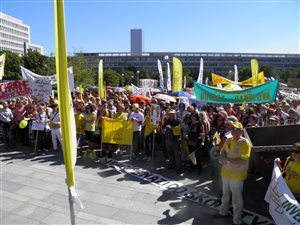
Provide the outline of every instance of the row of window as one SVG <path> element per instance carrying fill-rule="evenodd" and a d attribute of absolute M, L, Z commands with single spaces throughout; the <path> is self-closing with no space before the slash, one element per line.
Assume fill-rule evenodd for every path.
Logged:
<path fill-rule="evenodd" d="M 24 26 L 11 22 L 2 18 L 0 18 L 0 23 L 2 24 L 6 24 L 8 26 L 12 27 L 28 32 L 28 28 Z"/>
<path fill-rule="evenodd" d="M 0 47 L 0 51 L 5 50 L 10 51 L 14 53 L 21 54 L 21 55 L 24 54 L 24 51 L 19 50 L 12 48 L 10 48 L 2 46 Z"/>
<path fill-rule="evenodd" d="M 28 42 L 29 40 L 24 38 L 20 38 L 16 36 L 11 35 L 3 33 L 0 33 L 0 37 L 3 38 L 10 40 L 16 41 L 24 43 L 24 42 Z"/>
<path fill-rule="evenodd" d="M 0 30 L 3 31 L 13 34 L 23 37 L 28 39 L 29 38 L 29 34 L 24 32 L 18 31 L 14 29 L 10 28 L 0 25 Z"/>
<path fill-rule="evenodd" d="M 13 42 L 2 40 L 1 39 L 0 44 L 3 45 L 11 47 L 15 47 L 21 49 L 19 48 L 24 49 L 24 44 L 18 44 Z"/>

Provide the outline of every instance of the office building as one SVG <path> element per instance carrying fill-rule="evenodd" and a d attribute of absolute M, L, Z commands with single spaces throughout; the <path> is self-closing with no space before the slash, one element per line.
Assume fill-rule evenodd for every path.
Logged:
<path fill-rule="evenodd" d="M 20 55 L 24 55 L 28 50 L 28 49 L 32 49 L 37 51 L 42 54 L 44 54 L 44 50 L 43 46 L 38 45 L 34 44 L 31 43 L 30 34 L 30 26 L 23 23 L 23 21 L 13 17 L 0 12 L 0 50 L 7 50 L 16 53 Z"/>
<path fill-rule="evenodd" d="M 144 51 L 144 46 L 143 33 L 142 29 L 131 29 L 131 55 L 141 55 Z"/>
<path fill-rule="evenodd" d="M 117 52 L 113 53 L 78 53 L 85 57 L 91 68 L 97 69 L 98 64 L 100 59 L 103 59 L 104 69 L 112 69 L 121 72 L 130 67 L 142 71 L 147 71 L 158 72 L 157 63 L 157 59 L 161 60 L 164 71 L 166 67 L 165 55 L 167 55 L 172 66 L 172 56 L 176 57 L 180 59 L 184 68 L 188 68 L 191 72 L 198 73 L 199 71 L 200 58 L 203 58 L 204 64 L 204 72 L 213 72 L 220 75 L 227 76 L 229 72 L 234 70 L 234 65 L 237 65 L 239 70 L 250 66 L 250 59 L 256 58 L 260 64 L 272 65 L 279 73 L 285 70 L 296 69 L 294 68 L 300 67 L 300 54 L 280 54 L 236 53 L 223 53 L 201 52 L 188 53 L 180 52 L 144 52 L 139 55 L 133 55 L 127 52 Z"/>

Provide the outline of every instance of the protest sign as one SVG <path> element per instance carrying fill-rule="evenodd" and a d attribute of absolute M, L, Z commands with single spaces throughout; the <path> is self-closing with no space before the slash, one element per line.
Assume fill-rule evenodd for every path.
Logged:
<path fill-rule="evenodd" d="M 274 165 L 272 177 L 269 187 L 265 196 L 265 201 L 269 202 L 269 211 L 276 224 L 300 224 L 300 206 L 288 187 L 283 178 L 280 169 L 274 161 Z"/>
<path fill-rule="evenodd" d="M 139 82 L 141 87 L 152 88 L 157 88 L 158 86 L 158 81 L 154 79 L 140 79 Z"/>
<path fill-rule="evenodd" d="M 15 80 L 17 81 L 12 81 L 4 83 L 0 83 L 0 100 L 6 100 L 14 98 L 17 98 L 25 96 L 31 95 L 32 91 L 31 87 L 29 85 L 29 81 L 27 80 Z"/>
<path fill-rule="evenodd" d="M 32 123 L 32 130 L 40 131 L 44 131 L 45 129 L 45 123 L 41 123 L 34 121 Z"/>
<path fill-rule="evenodd" d="M 160 118 L 161 110 L 159 105 L 155 104 L 151 104 L 151 124 L 155 125 L 157 127 L 159 126 Z"/>
<path fill-rule="evenodd" d="M 32 95 L 36 97 L 38 99 L 40 99 L 47 103 L 49 102 L 49 97 L 51 94 L 52 89 L 51 82 L 49 79 L 36 79 L 29 83 L 29 84 L 32 90 Z"/>
<path fill-rule="evenodd" d="M 133 137 L 133 122 L 131 121 L 123 121 L 112 119 L 103 119 L 102 122 L 102 142 L 105 143 L 117 144 L 128 145 L 132 145 Z"/>

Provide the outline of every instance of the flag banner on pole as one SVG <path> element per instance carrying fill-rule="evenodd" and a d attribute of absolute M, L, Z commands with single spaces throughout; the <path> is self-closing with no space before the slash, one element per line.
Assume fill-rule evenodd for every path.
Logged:
<path fill-rule="evenodd" d="M 146 96 L 150 89 L 146 87 L 142 87 L 140 88 L 136 86 L 133 84 L 131 84 L 131 89 L 132 95 L 144 95 Z"/>
<path fill-rule="evenodd" d="M 199 75 L 198 74 L 197 82 L 202 84 L 203 82 L 203 60 L 201 57 L 200 62 Z"/>
<path fill-rule="evenodd" d="M 74 113 L 72 103 L 68 78 L 68 69 L 67 65 L 66 44 L 65 29 L 64 8 L 64 0 L 54 0 L 55 36 L 56 67 L 57 85 L 58 90 L 59 106 L 59 110 L 60 118 L 64 118 L 61 121 L 62 143 L 62 147 L 63 151 L 64 161 L 66 172 L 66 182 L 69 188 L 75 186 L 74 168 L 76 161 L 77 148 L 76 143 L 76 133 L 72 133 L 76 131 L 76 130 Z"/>
<path fill-rule="evenodd" d="M 104 81 L 103 88 L 103 94 L 104 92 L 103 98 L 106 102 L 107 100 L 107 94 L 106 85 L 106 81 Z"/>
<path fill-rule="evenodd" d="M 173 71 L 172 88 L 172 92 L 182 91 L 183 79 L 183 70 L 181 61 L 178 58 L 174 57 L 173 57 Z"/>
<path fill-rule="evenodd" d="M 228 91 L 205 85 L 194 82 L 194 86 L 196 94 L 196 98 L 200 100 L 205 101 L 209 103 L 224 103 L 243 104 L 244 102 L 249 103 L 256 103 L 275 102 L 277 93 L 279 81 L 275 80 L 262 85 L 260 85 L 255 87 L 251 87 L 240 90 L 232 91 Z"/>
<path fill-rule="evenodd" d="M 163 90 L 164 90 L 164 83 L 163 74 L 161 62 L 158 58 L 157 64 L 158 63 L 159 78 L 160 80 L 160 89 Z"/>
<path fill-rule="evenodd" d="M 36 74 L 29 70 L 21 66 L 21 71 L 23 80 L 24 79 L 30 80 L 39 79 L 48 79 L 51 81 L 51 85 L 57 85 L 56 74 L 49 76 L 44 76 Z M 74 80 L 73 68 L 72 66 L 68 68 L 68 80 L 70 89 L 73 93 L 75 91 Z"/>
<path fill-rule="evenodd" d="M 252 78 L 253 86 L 257 86 L 258 84 L 258 74 L 259 70 L 258 65 L 258 61 L 255 59 L 251 59 L 251 66 Z"/>
<path fill-rule="evenodd" d="M 186 76 L 184 76 L 183 79 L 183 87 L 185 90 L 186 86 Z"/>
<path fill-rule="evenodd" d="M 4 75 L 4 71 L 5 63 L 6 53 L 3 53 L 0 57 L 0 80 L 2 80 Z"/>
<path fill-rule="evenodd" d="M 133 133 L 134 123 L 131 121 L 123 121 L 112 119 L 110 119 L 106 118 L 102 120 L 102 132 L 101 137 L 102 143 L 118 144 L 125 145 L 132 145 L 133 137 Z"/>
<path fill-rule="evenodd" d="M 212 73 L 212 80 L 213 86 L 217 86 L 219 84 L 236 84 L 242 86 L 254 86 L 253 83 L 253 77 L 250 78 L 246 80 L 239 82 L 235 82 L 233 81 L 216 74 Z M 263 71 L 258 74 L 258 84 L 263 84 L 265 83 L 264 78 L 264 73 Z"/>
<path fill-rule="evenodd" d="M 269 203 L 269 212 L 276 224 L 300 224 L 300 205 L 295 198 L 291 192 L 285 181 L 279 168 L 274 160 L 274 165 L 272 177 L 271 181 L 265 196 L 264 200 Z"/>
<path fill-rule="evenodd" d="M 102 99 L 104 99 L 104 93 L 103 78 L 103 61 L 102 58 L 99 62 L 98 67 L 98 96 Z"/>
<path fill-rule="evenodd" d="M 237 65 L 234 65 L 234 82 L 237 83 L 238 83 L 238 70 Z"/>
<path fill-rule="evenodd" d="M 238 85 L 245 86 L 253 86 L 253 79 L 252 77 L 248 79 L 238 83 L 240 84 Z M 259 71 L 258 78 L 258 84 L 263 84 L 265 83 L 264 76 L 264 71 L 260 72 Z"/>
<path fill-rule="evenodd" d="M 167 62 L 167 91 L 171 91 L 172 89 L 171 78 L 171 74 L 169 62 Z"/>

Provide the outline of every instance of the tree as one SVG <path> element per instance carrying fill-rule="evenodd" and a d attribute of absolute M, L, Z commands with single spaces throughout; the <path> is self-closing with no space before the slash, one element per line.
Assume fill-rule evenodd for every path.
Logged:
<path fill-rule="evenodd" d="M 127 70 L 124 72 L 124 77 L 122 77 L 122 78 L 124 82 L 122 83 L 124 86 L 127 85 L 131 85 L 131 83 L 135 83 L 136 79 L 135 81 L 135 73 L 133 71 Z"/>
<path fill-rule="evenodd" d="M 121 78 L 120 80 L 121 75 L 115 71 L 111 69 L 106 69 L 108 70 L 104 70 L 104 81 L 105 81 L 107 86 L 116 86 L 120 85 L 120 82 Z"/>
<path fill-rule="evenodd" d="M 250 78 L 252 76 L 251 69 L 250 67 L 246 67 L 242 69 L 238 72 L 239 80 L 239 81 L 243 81 Z"/>
<path fill-rule="evenodd" d="M 21 71 L 20 66 L 23 65 L 23 61 L 21 57 L 20 58 L 18 54 L 8 51 L 2 51 L 0 54 L 1 55 L 4 53 L 6 53 L 5 65 L 4 70 L 4 75 L 3 79 L 6 80 L 18 80 L 22 79 Z"/>
<path fill-rule="evenodd" d="M 261 64 L 259 65 L 259 69 L 260 73 L 262 71 L 264 71 L 264 76 L 267 77 L 274 77 L 276 79 L 280 78 L 279 77 L 278 71 L 277 71 L 273 65 L 267 64 Z"/>
<path fill-rule="evenodd" d="M 47 66 L 48 61 L 48 57 L 40 54 L 39 52 L 29 49 L 27 53 L 22 57 L 24 63 L 24 67 L 29 70 L 39 75 L 54 75 L 49 73 Z"/>
<path fill-rule="evenodd" d="M 73 66 L 74 80 L 75 86 L 77 86 L 82 85 L 84 89 L 85 88 L 95 86 L 97 79 L 98 81 L 97 76 L 88 65 L 86 59 L 82 56 L 79 54 L 75 54 L 75 56 L 71 57 L 68 58 L 69 66 Z"/>

